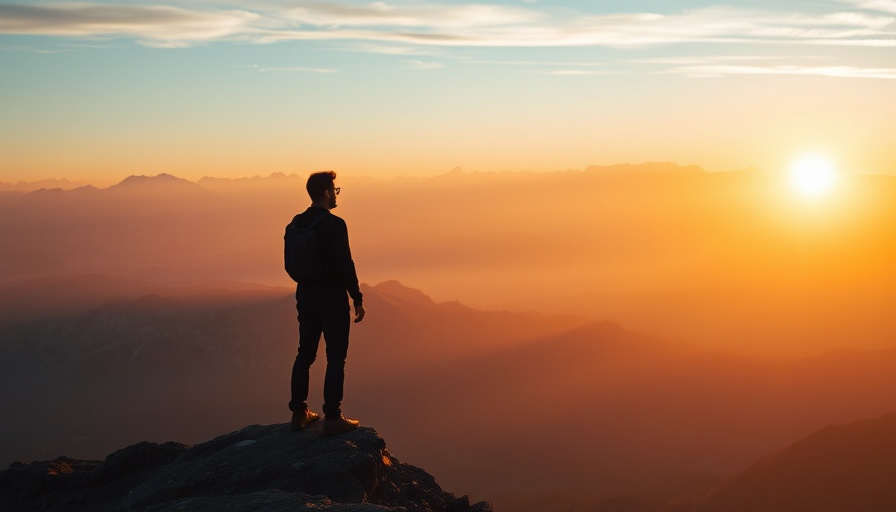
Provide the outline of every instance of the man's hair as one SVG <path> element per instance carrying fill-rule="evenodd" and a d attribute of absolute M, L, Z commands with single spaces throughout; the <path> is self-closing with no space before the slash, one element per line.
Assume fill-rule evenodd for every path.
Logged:
<path fill-rule="evenodd" d="M 312 201 L 314 201 L 322 198 L 325 191 L 334 187 L 334 182 L 336 178 L 336 173 L 333 171 L 324 171 L 311 174 L 308 179 L 306 185 L 306 189 Z"/>

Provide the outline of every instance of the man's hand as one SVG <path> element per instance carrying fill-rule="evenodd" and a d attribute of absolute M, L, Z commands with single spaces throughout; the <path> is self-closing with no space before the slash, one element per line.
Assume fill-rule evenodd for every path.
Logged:
<path fill-rule="evenodd" d="M 365 315 L 365 311 L 364 307 L 360 305 L 356 305 L 355 307 L 354 305 L 355 313 L 355 318 L 354 323 L 357 323 L 362 321 Z"/>

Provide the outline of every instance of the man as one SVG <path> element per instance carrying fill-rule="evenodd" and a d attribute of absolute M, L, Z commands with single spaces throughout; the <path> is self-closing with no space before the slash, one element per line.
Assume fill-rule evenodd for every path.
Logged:
<path fill-rule="evenodd" d="M 356 323 L 362 321 L 365 315 L 358 279 L 350 251 L 346 222 L 329 211 L 335 207 L 340 188 L 335 187 L 336 172 L 330 171 L 311 174 L 305 186 L 313 203 L 308 209 L 294 217 L 291 226 L 305 228 L 312 224 L 316 235 L 320 266 L 320 278 L 297 283 L 296 299 L 299 327 L 299 342 L 298 353 L 292 370 L 290 411 L 293 411 L 291 428 L 298 431 L 319 418 L 317 413 L 310 411 L 306 402 L 309 390 L 309 369 L 315 360 L 322 333 L 325 341 L 327 364 L 324 384 L 323 435 L 333 435 L 354 430 L 360 425 L 358 421 L 344 418 L 341 409 L 343 394 L 344 372 L 349 340 L 350 316 L 348 295 L 353 301 Z"/>

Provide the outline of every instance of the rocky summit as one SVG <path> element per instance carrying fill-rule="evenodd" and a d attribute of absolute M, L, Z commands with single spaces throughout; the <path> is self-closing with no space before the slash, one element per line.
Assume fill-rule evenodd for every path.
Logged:
<path fill-rule="evenodd" d="M 27 463 L 16 462 L 0 473 L 0 509 L 7 512 L 46 510 L 84 511 L 144 511 L 148 512 L 203 511 L 240 512 L 245 511 L 307 511 L 372 512 L 376 511 L 491 512 L 493 507 L 485 501 L 470 505 L 467 496 L 458 498 L 442 490 L 431 475 L 416 467 L 400 462 L 388 452 L 384 441 L 374 429 L 363 427 L 349 433 L 331 437 L 322 436 L 320 420 L 299 432 L 291 431 L 288 425 L 251 426 L 194 446 L 171 442 L 162 444 L 143 442 L 112 453 L 103 461 L 79 460 L 63 457 L 50 461 Z"/>

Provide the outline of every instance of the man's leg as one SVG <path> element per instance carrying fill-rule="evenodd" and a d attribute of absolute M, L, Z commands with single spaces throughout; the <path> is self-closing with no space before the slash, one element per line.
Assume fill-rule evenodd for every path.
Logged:
<path fill-rule="evenodd" d="M 315 314 L 299 302 L 297 305 L 299 325 L 299 342 L 298 353 L 292 370 L 291 385 L 291 400 L 289 404 L 290 411 L 299 412 L 307 410 L 307 401 L 309 389 L 309 374 L 311 366 L 315 361 L 323 328 L 322 322 L 319 316 Z"/>
<path fill-rule="evenodd" d="M 349 342 L 349 331 L 351 323 L 350 310 L 345 292 L 341 291 L 329 307 L 324 317 L 324 335 L 326 346 L 327 364 L 324 387 L 324 397 L 325 401 L 323 409 L 325 416 L 322 431 L 323 435 L 334 435 L 352 431 L 359 426 L 359 421 L 346 419 L 341 413 L 341 404 L 343 396 L 345 365 Z"/>
<path fill-rule="evenodd" d="M 324 400 L 323 411 L 325 416 L 336 417 L 341 416 L 341 403 L 343 399 L 344 389 L 345 365 L 349 342 L 349 333 L 351 322 L 350 312 L 344 298 L 342 304 L 334 304 L 324 317 L 323 322 L 323 334 L 325 339 L 327 363 L 324 385 Z"/>

